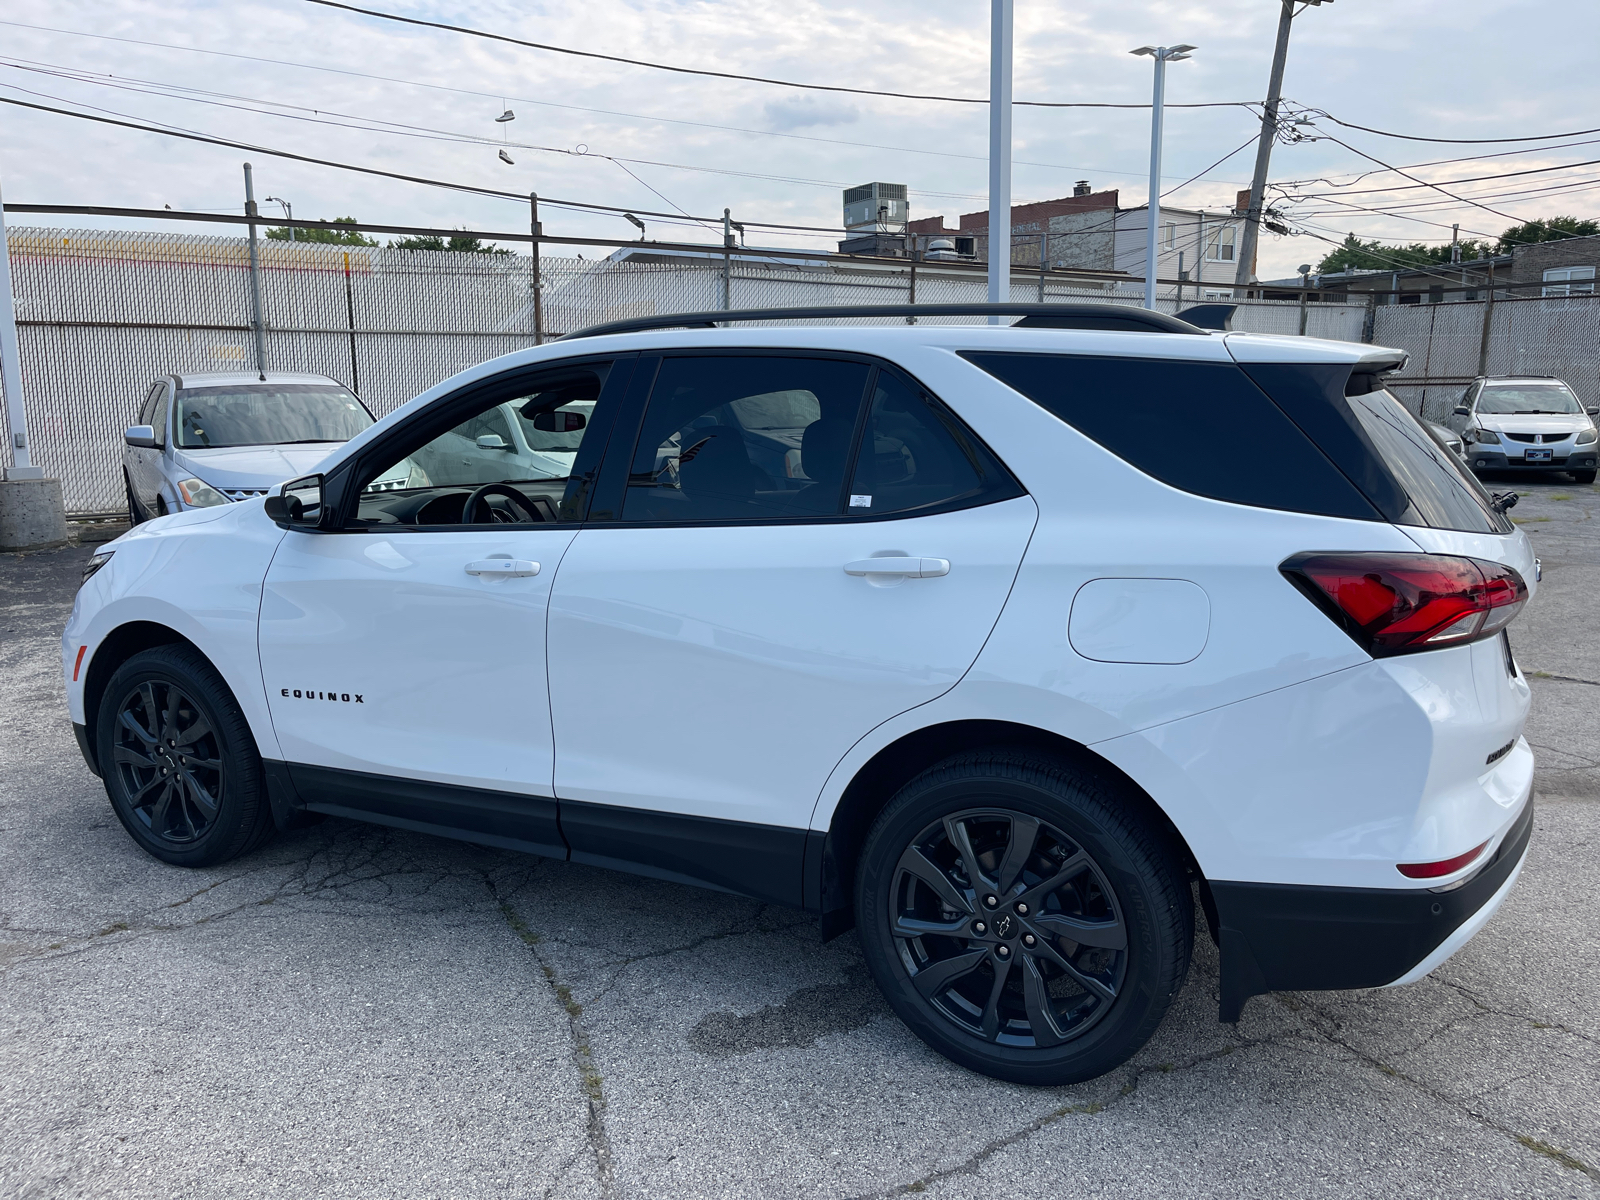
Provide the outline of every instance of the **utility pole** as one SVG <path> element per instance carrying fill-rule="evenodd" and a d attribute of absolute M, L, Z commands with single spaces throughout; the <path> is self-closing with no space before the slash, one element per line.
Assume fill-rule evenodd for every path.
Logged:
<path fill-rule="evenodd" d="M 1278 132 L 1278 112 L 1290 32 L 1295 13 L 1295 0 L 1281 0 L 1281 9 L 1255 165 L 1236 270 L 1236 287 L 1244 287 L 1251 282 L 1256 255 L 1266 179 L 1270 163 L 1271 149 Z M 1302 0 L 1305 6 L 1319 5 L 1333 0 Z"/>
<path fill-rule="evenodd" d="M 1150 170 L 1148 196 L 1144 305 L 1148 309 L 1155 309 L 1158 268 L 1158 227 L 1160 200 L 1160 174 L 1162 151 L 1165 65 L 1169 61 L 1184 61 L 1196 47 L 1192 45 L 1183 44 L 1172 47 L 1142 47 L 1130 52 L 1135 55 L 1148 55 L 1154 59 Z"/>
<path fill-rule="evenodd" d="M 1452 225 L 1451 256 L 1451 263 L 1458 266 L 1461 261 L 1461 251 L 1459 239 L 1459 231 L 1460 227 L 1458 223 Z"/>
<path fill-rule="evenodd" d="M 245 214 L 250 220 L 248 227 L 248 245 L 254 340 L 258 373 L 261 380 L 265 381 L 265 358 L 263 321 L 256 219 L 258 212 L 253 193 L 253 177 L 251 164 L 247 162 L 244 167 L 245 191 L 246 195 Z"/>
<path fill-rule="evenodd" d="M 1012 56 L 1014 0 L 991 0 L 991 57 L 989 151 L 989 204 L 987 294 L 990 303 L 1009 301 L 1011 255 Z M 1002 324 L 1002 317 L 990 316 L 989 324 Z"/>

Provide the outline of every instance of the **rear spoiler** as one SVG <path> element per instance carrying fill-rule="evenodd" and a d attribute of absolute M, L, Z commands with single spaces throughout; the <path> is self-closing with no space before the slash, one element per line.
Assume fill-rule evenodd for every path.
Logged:
<path fill-rule="evenodd" d="M 1357 396 L 1380 390 L 1386 385 L 1386 376 L 1404 368 L 1409 360 L 1408 351 L 1384 349 L 1368 355 L 1354 365 L 1345 388 L 1346 396 Z"/>

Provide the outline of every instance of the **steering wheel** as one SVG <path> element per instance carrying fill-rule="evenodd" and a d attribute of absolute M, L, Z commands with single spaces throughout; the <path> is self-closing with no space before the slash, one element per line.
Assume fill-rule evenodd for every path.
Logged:
<path fill-rule="evenodd" d="M 461 518 L 461 524 L 474 524 L 478 507 L 481 503 L 489 515 L 486 523 L 512 523 L 503 518 L 487 505 L 486 496 L 499 495 L 527 513 L 530 522 L 543 523 L 544 516 L 527 497 L 508 484 L 494 482 L 482 485 L 472 492 L 465 501 Z"/>

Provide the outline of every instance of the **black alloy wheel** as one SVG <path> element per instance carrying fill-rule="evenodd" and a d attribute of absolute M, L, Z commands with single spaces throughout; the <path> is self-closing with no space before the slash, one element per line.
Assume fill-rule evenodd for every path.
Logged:
<path fill-rule="evenodd" d="M 115 672 L 102 698 L 97 729 L 97 753 L 112 806 L 126 829 L 146 851 L 173 865 L 202 866 L 223 862 L 254 847 L 273 829 L 260 760 L 245 720 L 227 687 L 206 660 L 188 646 L 168 645 L 138 653 Z"/>
<path fill-rule="evenodd" d="M 1059 1084 L 1095 1077 L 1125 1061 L 1153 1032 L 1186 976 L 1193 926 L 1192 900 L 1172 847 L 1141 823 L 1113 784 L 1064 764 L 1003 751 L 955 758 L 919 776 L 892 800 L 870 834 L 857 877 L 857 923 L 870 966 L 890 1001 L 912 1030 L 947 1056 L 980 1072 L 1019 1082 Z"/>
<path fill-rule="evenodd" d="M 1005 809 L 969 809 L 950 814 L 923 829 L 901 856 L 891 887 L 891 929 L 901 961 L 918 993 L 948 1020 L 984 1041 L 1026 1047 L 1054 1047 L 1082 1035 L 1111 1009 L 1126 979 L 1128 954 L 1127 928 L 1105 874 L 1084 848 L 1056 827 L 1027 814 Z"/>

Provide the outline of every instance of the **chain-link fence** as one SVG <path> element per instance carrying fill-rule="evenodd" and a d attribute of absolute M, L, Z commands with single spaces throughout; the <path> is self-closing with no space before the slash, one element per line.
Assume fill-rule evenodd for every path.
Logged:
<path fill-rule="evenodd" d="M 152 380 L 166 373 L 253 370 L 255 363 L 248 244 L 242 237 L 21 228 L 10 234 L 24 389 L 34 461 L 62 479 L 69 513 L 118 511 L 123 506 L 122 436 Z M 478 254 L 264 241 L 258 243 L 267 369 L 318 372 L 350 385 L 379 417 L 462 368 L 535 344 L 534 265 L 527 254 Z M 726 261 L 714 251 L 705 256 L 652 261 L 543 257 L 539 268 L 545 339 L 599 323 L 642 315 L 719 309 L 740 308 L 804 305 L 973 302 L 987 298 L 984 273 L 969 266 L 806 259 L 756 261 L 754 252 L 735 252 Z M 1131 305 L 1143 303 L 1140 285 L 1045 277 L 1016 270 L 1011 295 L 1017 302 L 1091 300 Z M 1359 341 L 1368 310 L 1362 305 L 1311 304 L 1303 314 L 1308 335 Z M 1298 334 L 1303 313 L 1295 301 L 1241 304 L 1233 327 L 1256 332 Z M 1170 313 L 1197 302 L 1192 284 L 1181 298 L 1166 288 L 1157 308 Z"/>
<path fill-rule="evenodd" d="M 1492 301 L 1383 306 L 1375 308 L 1372 341 L 1407 350 L 1411 357 L 1406 369 L 1390 382 L 1397 395 L 1427 420 L 1442 422 L 1477 374 L 1551 376 L 1565 380 L 1585 404 L 1600 404 L 1600 296 L 1496 298 Z"/>

